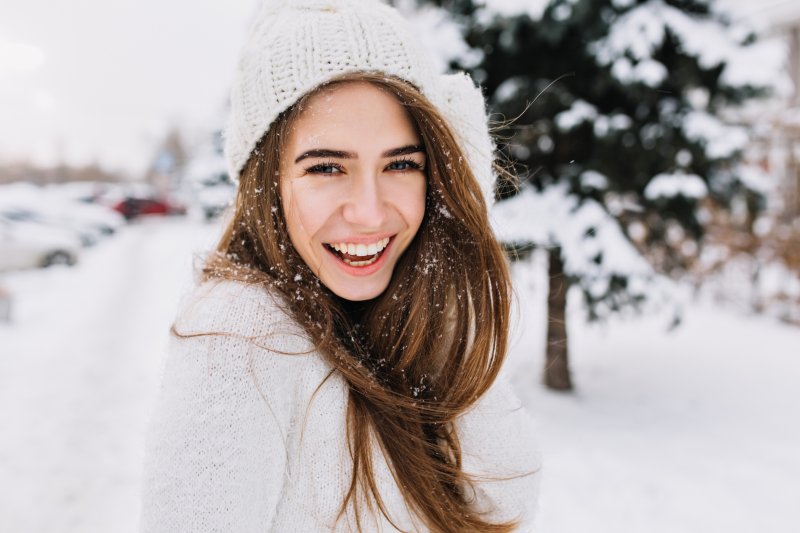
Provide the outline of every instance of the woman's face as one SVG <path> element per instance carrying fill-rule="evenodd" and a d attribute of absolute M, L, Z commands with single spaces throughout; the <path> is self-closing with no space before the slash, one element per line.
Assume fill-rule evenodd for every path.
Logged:
<path fill-rule="evenodd" d="M 290 239 L 301 257 L 331 291 L 342 298 L 353 301 L 369 300 L 380 295 L 387 287 L 397 262 L 416 234 L 424 215 L 426 191 L 425 165 L 426 157 L 411 119 L 396 99 L 374 85 L 364 82 L 347 82 L 324 89 L 307 100 L 287 139 L 286 149 L 281 159 L 280 191 Z"/>

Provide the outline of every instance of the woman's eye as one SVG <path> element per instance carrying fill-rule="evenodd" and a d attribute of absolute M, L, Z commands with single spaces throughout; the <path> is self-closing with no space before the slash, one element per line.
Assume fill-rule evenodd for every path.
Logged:
<path fill-rule="evenodd" d="M 341 172 L 342 170 L 341 166 L 331 163 L 325 163 L 321 164 L 315 165 L 306 170 L 307 173 L 312 174 L 333 174 Z"/>
<path fill-rule="evenodd" d="M 398 161 L 394 161 L 388 165 L 387 170 L 396 171 L 403 171 L 418 170 L 422 167 L 416 162 L 411 160 L 402 160 Z"/>

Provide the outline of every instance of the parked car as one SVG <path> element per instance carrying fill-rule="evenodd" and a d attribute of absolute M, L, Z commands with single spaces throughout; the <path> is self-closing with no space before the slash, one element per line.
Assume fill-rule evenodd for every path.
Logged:
<path fill-rule="evenodd" d="M 228 175 L 226 163 L 219 147 L 211 146 L 206 146 L 197 152 L 191 160 L 186 170 L 186 181 L 190 186 L 196 203 L 202 211 L 203 215 L 206 220 L 214 219 L 233 203 L 237 188 Z"/>
<path fill-rule="evenodd" d="M 54 227 L 61 231 L 68 230 L 76 234 L 84 245 L 92 245 L 102 238 L 113 233 L 125 223 L 124 218 L 110 208 L 75 201 L 65 198 L 61 191 L 50 187 L 42 188 L 26 183 L 17 183 L 0 187 L 0 214 L 11 220 Z"/>
<path fill-rule="evenodd" d="M 124 217 L 112 209 L 104 206 L 87 203 L 81 203 L 58 198 L 51 195 L 42 201 L 40 207 L 53 220 L 74 228 L 87 230 L 105 236 L 115 233 L 125 222 Z"/>
<path fill-rule="evenodd" d="M 196 198 L 206 220 L 212 220 L 221 214 L 232 204 L 236 194 L 236 188 L 229 180 L 211 184 L 205 184 L 199 187 L 196 192 Z"/>
<path fill-rule="evenodd" d="M 0 215 L 0 271 L 6 271 L 42 267 L 46 267 L 57 264 L 73 265 L 77 262 L 80 243 L 68 233 L 55 232 L 26 223 L 17 223 Z"/>
<path fill-rule="evenodd" d="M 186 209 L 183 205 L 165 200 L 161 200 L 153 198 L 133 197 L 126 197 L 113 206 L 114 210 L 121 214 L 125 219 L 130 220 L 143 216 L 156 215 L 166 216 L 169 215 L 186 215 Z"/>
<path fill-rule="evenodd" d="M 14 222 L 20 225 L 40 227 L 44 230 L 48 230 L 55 233 L 62 233 L 66 232 L 77 238 L 82 246 L 92 246 L 98 241 L 101 235 L 100 231 L 96 228 L 80 226 L 71 222 L 48 217 L 39 212 L 24 208 L 12 208 L 0 206 L 0 216 L 6 220 Z"/>

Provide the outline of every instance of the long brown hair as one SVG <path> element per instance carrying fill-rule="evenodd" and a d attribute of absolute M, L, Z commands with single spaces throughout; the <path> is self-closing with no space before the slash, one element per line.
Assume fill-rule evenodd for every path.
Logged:
<path fill-rule="evenodd" d="M 347 433 L 354 466 L 351 482 L 340 509 L 340 519 L 351 504 L 360 530 L 359 501 L 389 517 L 373 475 L 372 450 L 377 442 L 385 455 L 407 504 L 433 532 L 510 532 L 515 523 L 493 524 L 474 510 L 469 497 L 471 478 L 462 470 L 460 445 L 453 423 L 486 391 L 495 379 L 505 356 L 511 287 L 506 260 L 489 227 L 486 206 L 476 180 L 450 128 L 435 107 L 409 83 L 379 74 L 357 73 L 340 76 L 327 85 L 365 80 L 395 96 L 407 111 L 417 129 L 427 155 L 427 191 L 425 216 L 418 232 L 396 266 L 388 288 L 378 297 L 365 303 L 358 319 L 322 284 L 293 248 L 286 228 L 279 186 L 280 155 L 284 153 L 284 142 L 308 95 L 279 117 L 265 133 L 243 169 L 235 210 L 215 252 L 205 264 L 204 278 L 229 278 L 259 284 L 280 295 L 288 313 L 302 326 L 320 354 L 349 386 Z"/>

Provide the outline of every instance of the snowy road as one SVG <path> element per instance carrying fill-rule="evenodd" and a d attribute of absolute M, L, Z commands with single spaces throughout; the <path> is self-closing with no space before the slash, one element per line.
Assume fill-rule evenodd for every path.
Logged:
<path fill-rule="evenodd" d="M 209 241 L 210 228 L 178 221 L 130 226 L 119 236 L 85 252 L 78 267 L 10 275 L 5 283 L 16 293 L 13 326 L 0 326 L 0 488 L 0 530 L 8 532 L 134 532 L 136 527 L 139 475 L 146 419 L 153 403 L 166 334 L 180 293 L 191 282 L 191 252 Z"/>
<path fill-rule="evenodd" d="M 508 366 L 520 393 L 539 423 L 546 462 L 540 525 L 544 533 L 704 533 L 708 531 L 789 533 L 800 531 L 800 515 L 795 506 L 800 487 L 800 330 L 698 304 L 689 310 L 686 324 L 671 335 L 664 332 L 663 319 L 616 320 L 606 329 L 585 326 L 579 319 L 571 321 L 572 348 L 578 393 L 568 396 L 544 392 L 538 384 L 543 326 L 541 307 L 529 302 Z M 172 219 L 136 225 L 84 254 L 78 267 L 8 275 L 0 280 L 15 293 L 14 323 L 0 326 L 0 531 L 7 533 L 82 533 L 135 532 L 145 423 L 154 401 L 167 334 L 179 296 L 190 286 L 192 254 L 212 245 L 217 228 Z M 541 275 L 521 275 L 520 293 L 543 290 Z"/>

